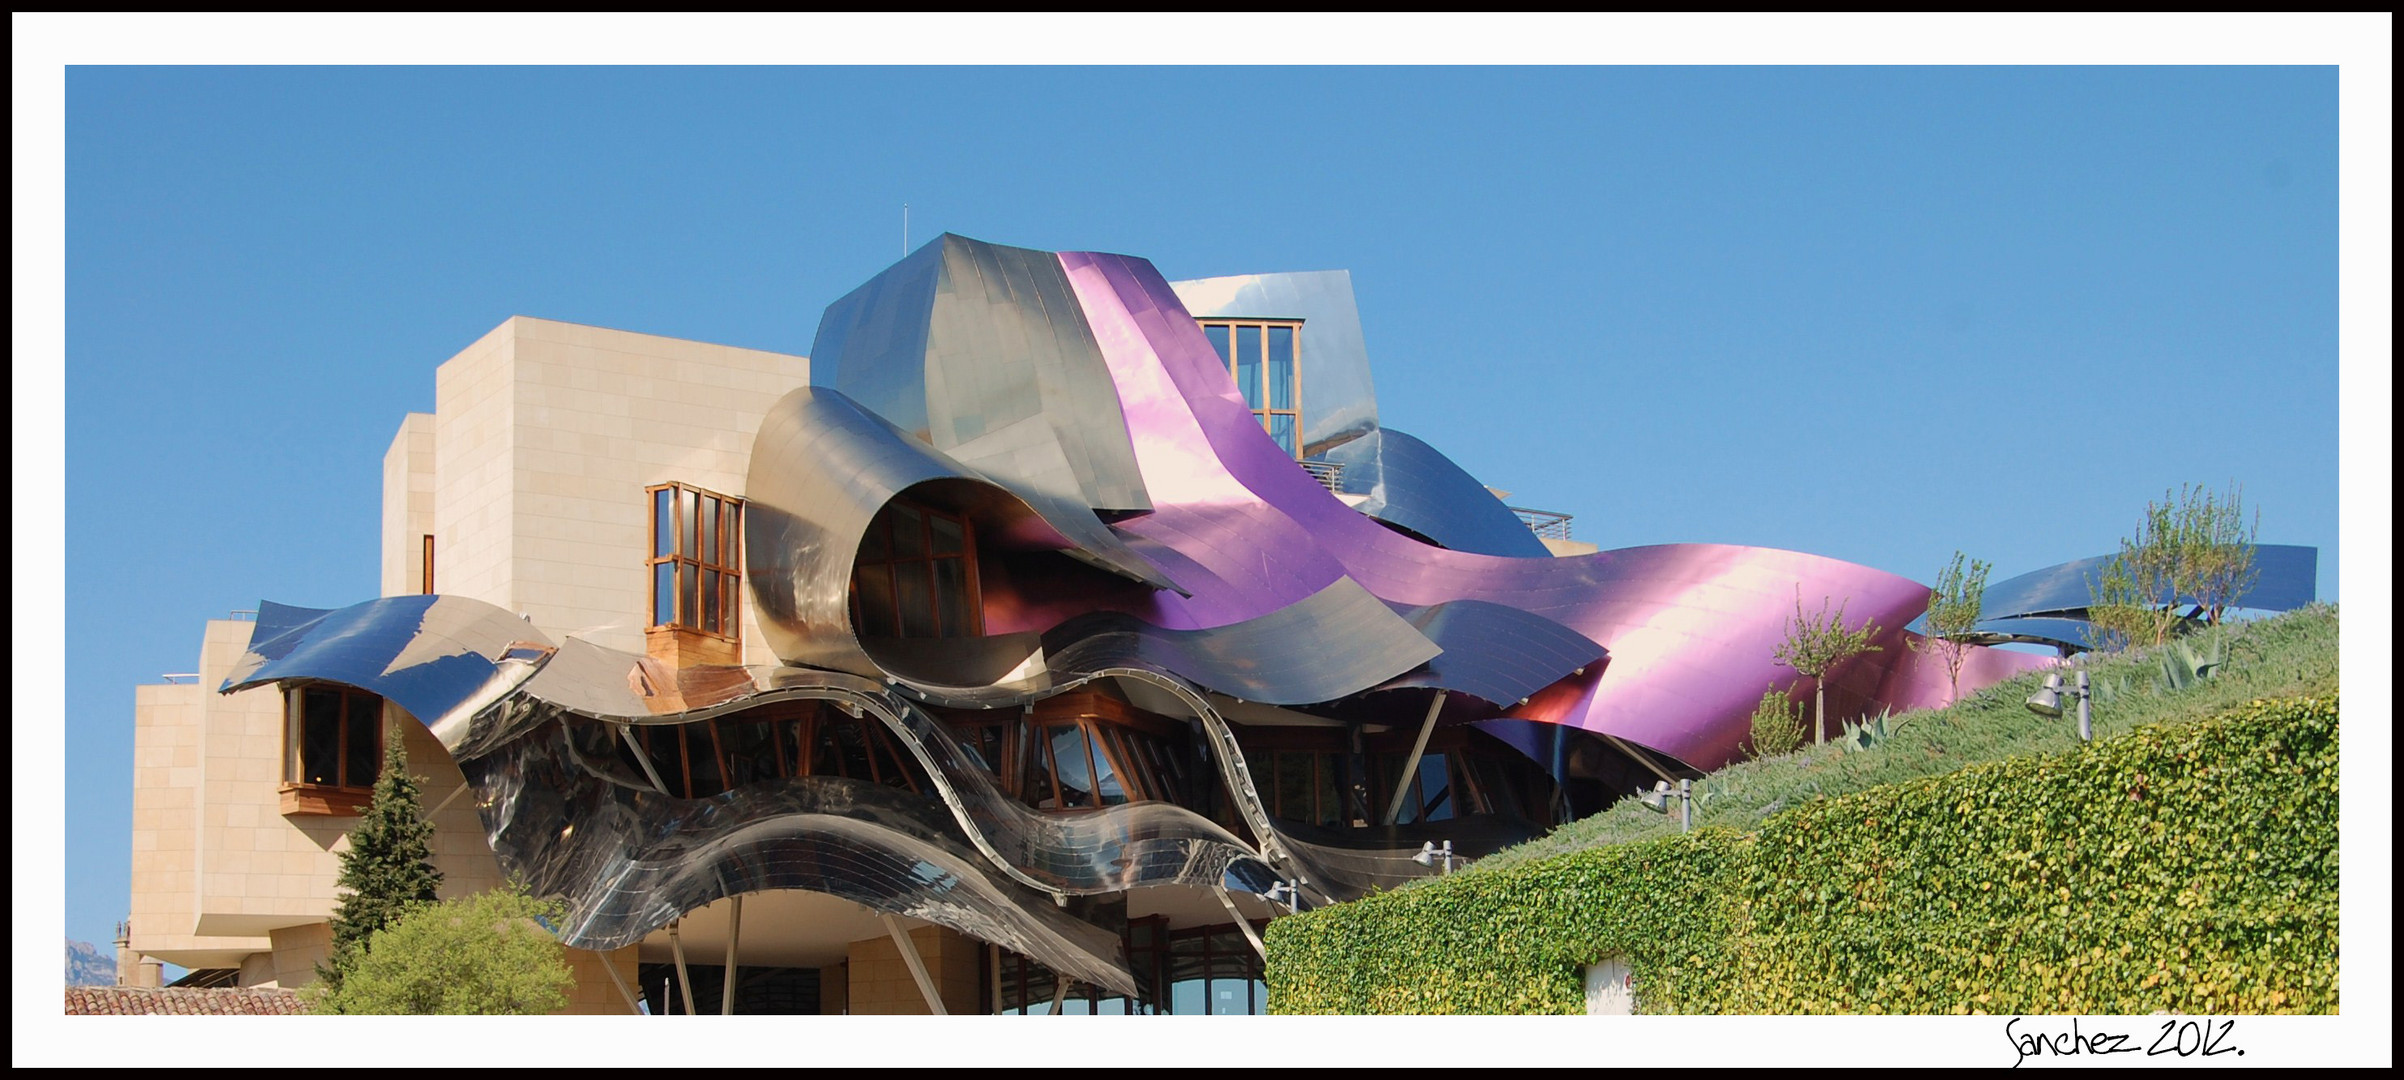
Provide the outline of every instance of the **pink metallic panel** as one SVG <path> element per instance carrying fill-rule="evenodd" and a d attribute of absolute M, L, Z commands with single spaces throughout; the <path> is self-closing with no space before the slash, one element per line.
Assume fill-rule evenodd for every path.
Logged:
<path fill-rule="evenodd" d="M 1845 605 L 1849 623 L 1875 619 L 1883 651 L 1858 658 L 1828 679 L 1831 715 L 1940 703 L 1947 692 L 1943 669 L 1907 648 L 1905 626 L 1926 610 L 1927 587 L 1883 571 L 1798 552 L 1714 544 L 1658 545 L 1556 559 L 1495 557 L 1433 548 L 1390 531 L 1340 503 L 1271 440 L 1240 398 L 1219 358 L 1162 277 L 1145 261 L 1107 254 L 1064 253 L 1061 258 L 1120 394 L 1136 456 L 1156 510 L 1114 525 L 1122 533 L 1176 552 L 1207 573 L 1176 572 L 1192 597 L 1159 596 L 1161 625 L 1211 626 L 1253 617 L 1349 575 L 1382 599 L 1414 606 L 1481 599 L 1555 620 L 1607 647 L 1611 657 L 1598 679 L 1574 681 L 1512 713 L 1619 736 L 1707 769 L 1736 759 L 1751 710 L 1764 688 L 1796 679 L 1771 657 L 1798 600 L 1815 611 L 1824 597 Z M 1977 648 L 1962 676 L 1970 689 L 2054 661 L 2045 657 Z"/>

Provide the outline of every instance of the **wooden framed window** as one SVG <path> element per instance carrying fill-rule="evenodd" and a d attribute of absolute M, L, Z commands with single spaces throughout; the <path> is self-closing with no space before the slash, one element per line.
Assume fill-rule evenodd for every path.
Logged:
<path fill-rule="evenodd" d="M 1228 369 L 1244 399 L 1273 440 L 1298 460 L 1302 455 L 1302 410 L 1299 351 L 1301 320 L 1237 320 L 1203 319 L 1197 321 Z"/>
<path fill-rule="evenodd" d="M 646 489 L 652 505 L 653 555 L 646 561 L 652 578 L 652 629 L 680 628 L 740 641 L 741 516 L 743 500 L 681 484 L 664 484 Z"/>
<path fill-rule="evenodd" d="M 435 540 L 432 534 L 421 534 L 421 593 L 430 595 L 435 592 Z"/>
<path fill-rule="evenodd" d="M 290 688 L 285 693 L 286 714 L 282 812 L 289 814 L 350 814 L 365 806 L 381 768 L 384 737 L 382 697 L 334 685 L 308 684 Z"/>
<path fill-rule="evenodd" d="M 907 638 L 955 638 L 982 634 L 982 617 L 972 523 L 965 517 L 898 499 L 888 503 L 871 522 L 856 557 L 851 589 L 852 623 L 862 637 Z"/>

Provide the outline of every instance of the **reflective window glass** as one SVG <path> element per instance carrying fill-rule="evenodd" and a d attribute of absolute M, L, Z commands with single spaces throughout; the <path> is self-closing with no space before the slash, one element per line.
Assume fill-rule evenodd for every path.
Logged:
<path fill-rule="evenodd" d="M 861 634 L 872 637 L 898 637 L 902 633 L 892 590 L 892 568 L 890 564 L 868 564 L 860 567 L 856 577 L 859 612 L 858 628 Z"/>
<path fill-rule="evenodd" d="M 1267 407 L 1275 409 L 1294 409 L 1294 328 L 1290 326 L 1273 326 L 1268 329 Z"/>
<path fill-rule="evenodd" d="M 341 783 L 349 787 L 371 787 L 375 781 L 379 766 L 381 743 L 381 699 L 347 693 L 343 698 L 345 705 L 344 773 Z"/>
<path fill-rule="evenodd" d="M 654 493 L 654 556 L 666 556 L 674 554 L 674 523 L 672 497 L 672 489 L 662 488 Z"/>
<path fill-rule="evenodd" d="M 299 782 L 332 786 L 340 784 L 341 694 L 335 690 L 312 688 L 304 692 Z"/>
<path fill-rule="evenodd" d="M 1289 454 L 1297 453 L 1297 444 L 1296 417 L 1290 414 L 1272 413 L 1268 418 L 1268 430 L 1273 440 Z"/>
<path fill-rule="evenodd" d="M 681 725 L 685 738 L 685 747 L 691 784 L 690 797 L 704 797 L 722 792 L 726 787 L 721 773 L 715 738 L 714 723 L 710 720 Z"/>
<path fill-rule="evenodd" d="M 892 506 L 894 512 L 893 547 L 893 557 L 897 559 L 918 558 L 926 554 L 923 517 L 915 508 L 895 502 Z"/>
<path fill-rule="evenodd" d="M 1223 364 L 1230 362 L 1230 328 L 1225 325 L 1206 325 L 1203 329 Z"/>
<path fill-rule="evenodd" d="M 675 564 L 670 561 L 654 565 L 654 604 L 653 625 L 667 625 L 675 622 Z"/>
<path fill-rule="evenodd" d="M 934 602 L 933 567 L 924 561 L 893 564 L 893 570 L 898 590 L 898 602 L 902 636 L 913 638 L 933 638 L 938 636 Z"/>
<path fill-rule="evenodd" d="M 705 498 L 702 503 L 699 521 L 700 527 L 700 539 L 694 554 L 696 558 L 709 562 L 717 562 L 718 516 L 718 500 L 714 498 Z"/>

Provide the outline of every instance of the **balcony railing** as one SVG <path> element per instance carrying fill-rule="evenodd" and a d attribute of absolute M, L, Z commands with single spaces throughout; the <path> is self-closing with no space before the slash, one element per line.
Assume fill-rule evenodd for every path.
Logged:
<path fill-rule="evenodd" d="M 1572 539 L 1571 530 L 1572 514 L 1518 507 L 1508 508 L 1540 538 L 1567 541 Z"/>
<path fill-rule="evenodd" d="M 1345 463 L 1321 459 L 1305 459 L 1300 462 L 1301 466 L 1331 492 L 1340 494 L 1343 490 L 1342 479 L 1345 469 Z"/>

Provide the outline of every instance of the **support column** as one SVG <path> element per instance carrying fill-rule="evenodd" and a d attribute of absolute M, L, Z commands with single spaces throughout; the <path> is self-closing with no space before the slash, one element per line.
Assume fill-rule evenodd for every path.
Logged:
<path fill-rule="evenodd" d="M 1233 902 L 1231 896 L 1224 887 L 1216 887 L 1213 892 L 1234 920 L 1236 925 L 1265 963 L 1267 959 L 1264 942 Z"/>
<path fill-rule="evenodd" d="M 685 955 L 679 936 L 681 918 L 670 923 L 668 929 L 678 982 L 686 1015 L 694 1015 L 696 1011 L 691 981 Z"/>
<path fill-rule="evenodd" d="M 948 1015 L 932 979 L 928 972 L 913 940 L 891 914 L 881 914 L 880 918 L 892 939 L 933 1015 L 940 1016 Z"/>
<path fill-rule="evenodd" d="M 1416 772 L 1440 711 L 1448 696 L 1447 691 L 1439 690 L 1432 701 L 1395 790 L 1393 798 L 1384 816 L 1382 824 L 1393 825 L 1415 779 Z"/>
<path fill-rule="evenodd" d="M 740 924 L 741 918 L 741 895 L 731 898 L 730 920 L 726 953 L 721 1015 L 732 1015 L 735 1001 Z"/>

